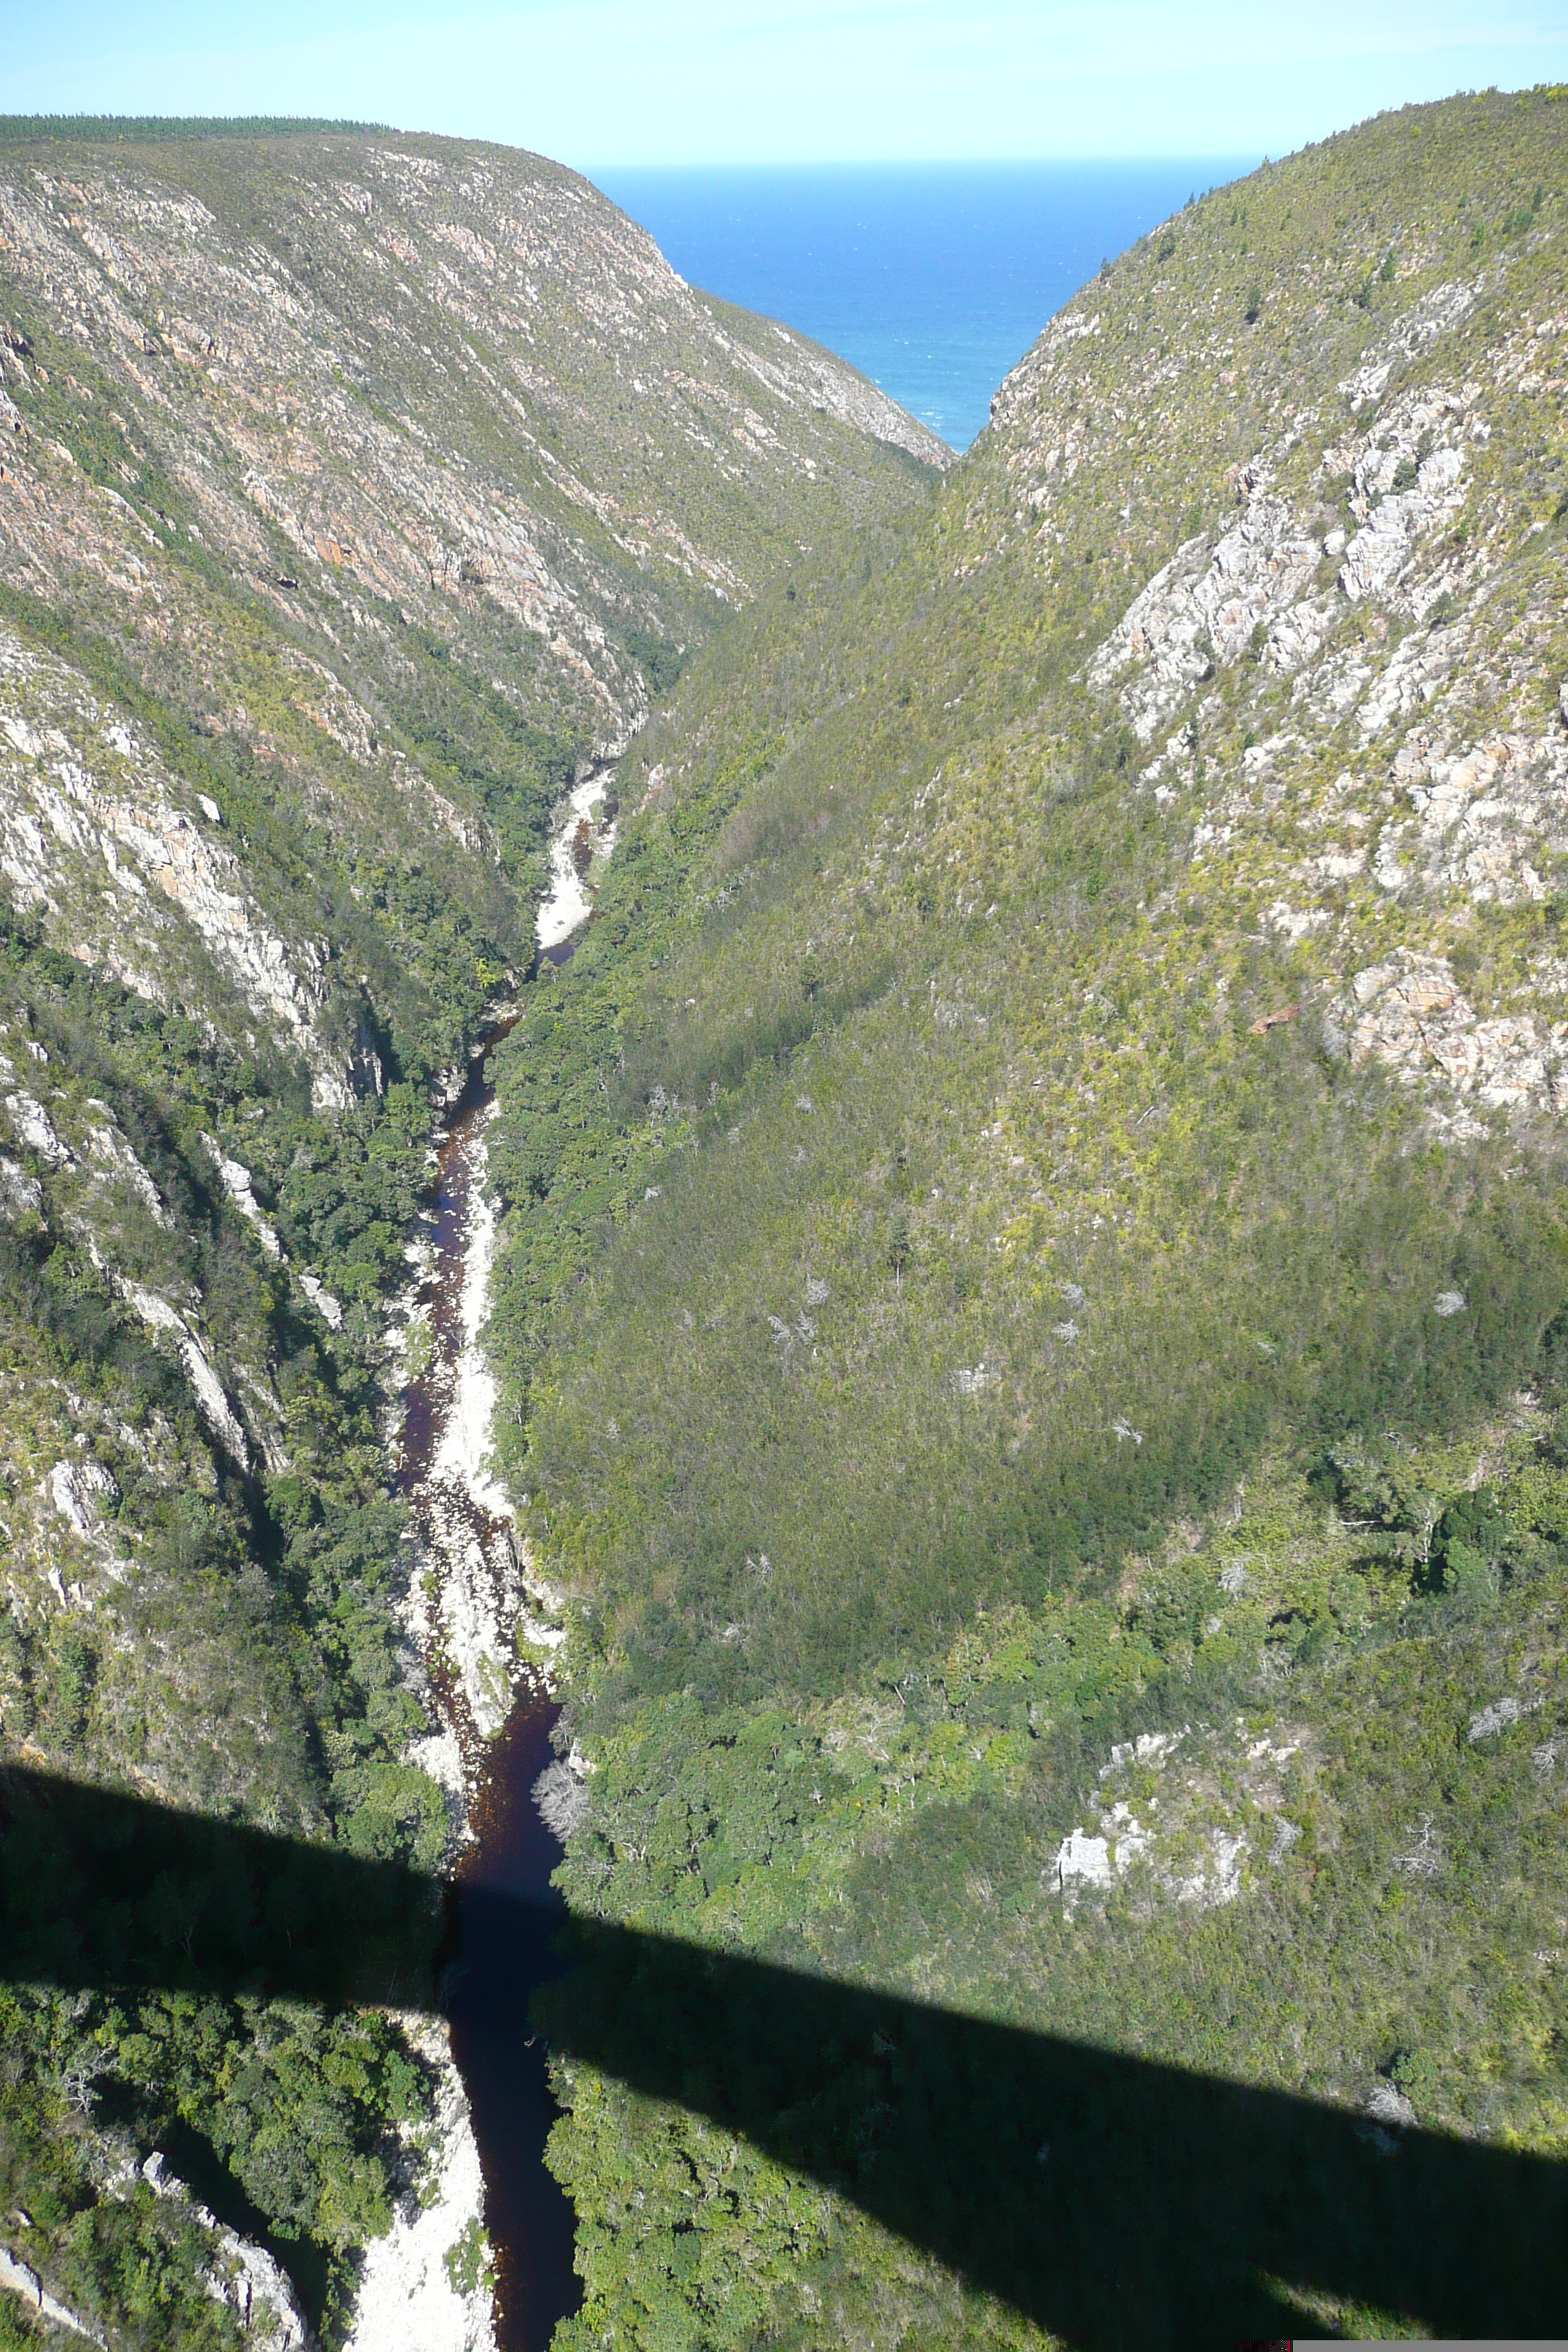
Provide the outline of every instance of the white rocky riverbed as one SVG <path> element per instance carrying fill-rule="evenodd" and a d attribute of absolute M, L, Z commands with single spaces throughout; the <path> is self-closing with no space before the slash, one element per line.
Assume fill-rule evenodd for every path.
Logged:
<path fill-rule="evenodd" d="M 403 1302 L 405 1356 L 412 1376 L 405 1391 L 403 1483 L 410 1512 L 413 1558 L 405 1622 L 424 1663 L 434 1729 L 408 1751 L 447 1793 L 453 1857 L 471 1835 L 468 1815 L 485 1739 L 506 1718 L 517 1652 L 509 1628 L 520 1594 L 504 1497 L 489 1474 L 486 1459 L 495 1390 L 479 1346 L 494 1244 L 495 1213 L 484 1192 L 486 1104 L 460 1106 L 439 1151 L 432 1214 L 416 1253 L 416 1283 Z M 468 2105 L 444 2022 L 421 2019 L 409 2028 L 436 2077 L 437 2106 L 418 2199 L 398 2212 L 390 2233 L 369 2245 L 347 2352 L 496 2352 L 489 2284 L 460 2256 L 484 2225 L 484 2186 Z"/>
<path fill-rule="evenodd" d="M 609 812 L 614 772 L 600 764 L 574 786 L 567 800 L 565 814 L 552 845 L 551 889 L 539 912 L 537 930 L 540 950 L 546 954 L 559 948 L 586 921 L 593 909 L 593 873 L 613 852 L 616 830 L 615 815 Z"/>
<path fill-rule="evenodd" d="M 412 1560 L 405 1623 L 423 1662 L 434 1727 L 408 1753 L 447 1792 L 454 1855 L 473 1837 L 469 1815 L 489 1742 L 509 1717 L 524 1654 L 546 1656 L 561 1641 L 553 1597 L 531 1577 L 489 1454 L 498 1391 L 480 1346 L 497 1237 L 496 1212 L 486 1190 L 487 1139 L 496 1105 L 474 1073 L 458 1098 L 438 1152 L 424 1234 L 410 1254 L 415 1276 L 395 1314 L 409 1376 L 404 1393 L 400 1482 L 409 1507 Z M 431 2157 L 417 2196 L 368 2251 L 347 2352 L 496 2352 L 495 2324 L 485 2265 L 471 2259 L 485 2213 L 485 2189 L 470 2111 L 445 2025 L 424 2019 L 409 2025 L 437 2081 Z M 605 769 L 597 768 L 573 789 L 552 850 L 552 888 L 537 917 L 540 949 L 559 951 L 591 912 L 592 873 L 614 846 Z"/>
<path fill-rule="evenodd" d="M 437 2154 L 416 2209 L 399 2214 L 390 2233 L 369 2245 L 347 2352 L 495 2352 L 496 2340 L 489 2285 L 481 2275 L 468 2285 L 459 2284 L 460 2254 L 483 2225 L 484 2185 L 468 2103 L 444 2026 L 421 2019 L 409 2032 L 436 2073 L 437 2090 L 433 2126 Z"/>

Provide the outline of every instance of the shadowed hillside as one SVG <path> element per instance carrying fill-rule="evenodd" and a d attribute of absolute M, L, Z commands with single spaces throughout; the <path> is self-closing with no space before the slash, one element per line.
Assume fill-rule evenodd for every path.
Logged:
<path fill-rule="evenodd" d="M 574 1978 L 535 2003 L 564 2078 L 586 2063 L 637 2097 L 676 2101 L 728 2155 L 732 2197 L 742 2201 L 777 2165 L 854 2203 L 984 2294 L 1086 2347 L 1206 2346 L 1289 2320 L 1282 2287 L 1338 2289 L 1457 2335 L 1547 2333 L 1563 2308 L 1565 2172 L 1558 2163 L 1416 2131 L 1400 2134 L 1395 2163 L 1367 2126 L 1311 2102 L 1222 2082 L 605 1923 L 574 1919 L 562 1936 Z M 444 1890 L 413 1873 L 14 1770 L 2 1796 L 0 1967 L 7 1978 L 107 1990 L 155 2031 L 162 2004 L 183 1996 L 219 2008 L 258 1993 L 319 2004 L 460 2005 L 464 1937 L 436 1948 Z M 543 1925 L 512 1897 L 470 1889 L 461 1899 L 466 1931 L 527 1946 Z M 474 2021 L 487 2066 L 505 2070 L 533 2021 L 519 1999 Z M 709 2273 L 712 2253 L 690 2221 L 669 2241 L 677 2274 Z M 26 2250 L 61 2260 L 46 2222 Z"/>

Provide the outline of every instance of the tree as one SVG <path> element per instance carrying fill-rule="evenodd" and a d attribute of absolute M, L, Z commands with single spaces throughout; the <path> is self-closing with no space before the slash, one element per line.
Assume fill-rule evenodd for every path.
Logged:
<path fill-rule="evenodd" d="M 888 1265 L 894 1272 L 898 1289 L 901 1297 L 902 1272 L 913 1255 L 908 1208 L 901 1202 L 895 1205 L 890 1222 L 887 1257 Z"/>

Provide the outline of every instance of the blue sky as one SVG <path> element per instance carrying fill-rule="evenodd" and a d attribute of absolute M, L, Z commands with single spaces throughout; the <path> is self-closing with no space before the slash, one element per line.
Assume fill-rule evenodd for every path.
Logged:
<path fill-rule="evenodd" d="M 528 0 L 453 6 L 418 0 L 0 0 L 0 111 L 279 112 L 348 116 L 519 142 L 589 170 L 596 164 L 1280 153 L 1384 107 L 1474 87 L 1568 79 L 1568 0 Z"/>

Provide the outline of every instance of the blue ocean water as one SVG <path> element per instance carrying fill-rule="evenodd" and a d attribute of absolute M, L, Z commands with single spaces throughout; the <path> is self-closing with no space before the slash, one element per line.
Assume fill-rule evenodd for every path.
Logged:
<path fill-rule="evenodd" d="M 956 448 L 963 448 L 985 423 L 991 393 L 1035 339 L 1048 317 L 1101 264 L 1197 193 L 1250 169 L 1254 158 L 1117 163 L 603 168 L 590 175 L 613 200 L 647 228 L 689 283 L 792 325 L 842 354 Z"/>

